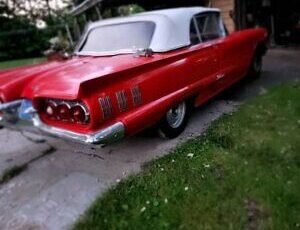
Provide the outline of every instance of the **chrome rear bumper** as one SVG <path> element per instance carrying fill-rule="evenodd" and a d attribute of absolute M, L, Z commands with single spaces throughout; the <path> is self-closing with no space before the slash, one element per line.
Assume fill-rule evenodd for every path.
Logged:
<path fill-rule="evenodd" d="M 86 144 L 105 145 L 116 141 L 122 139 L 125 135 L 125 128 L 123 122 L 118 122 L 112 125 L 97 132 L 90 134 L 86 134 L 78 133 L 59 128 L 54 127 L 43 123 L 36 112 L 33 107 L 29 108 L 22 112 L 23 116 L 20 116 L 20 112 L 21 106 L 24 100 L 19 100 L 3 104 L 0 104 L 0 110 L 3 114 L 0 117 L 0 126 L 3 126 L 9 129 L 20 131 L 25 131 L 43 135 L 47 135 L 53 137 L 61 138 Z"/>

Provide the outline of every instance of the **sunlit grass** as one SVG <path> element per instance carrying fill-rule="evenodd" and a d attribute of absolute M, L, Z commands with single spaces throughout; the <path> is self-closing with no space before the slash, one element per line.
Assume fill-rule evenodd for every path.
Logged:
<path fill-rule="evenodd" d="M 42 62 L 46 60 L 44 57 L 42 57 L 40 58 L 23 59 L 16 60 L 10 61 L 8 61 L 0 62 L 0 69 L 10 68 L 15 67 L 27 65 L 36 64 Z"/>

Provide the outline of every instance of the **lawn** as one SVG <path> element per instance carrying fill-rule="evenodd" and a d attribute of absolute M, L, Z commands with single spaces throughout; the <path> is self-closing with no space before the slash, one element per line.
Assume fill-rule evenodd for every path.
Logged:
<path fill-rule="evenodd" d="M 0 69 L 16 67 L 21 66 L 33 64 L 36 64 L 46 60 L 46 59 L 42 57 L 40 58 L 23 59 L 22 59 L 10 61 L 0 62 Z"/>
<path fill-rule="evenodd" d="M 78 230 L 89 229 L 279 229 L 300 229 L 300 86 L 298 82 L 290 85 L 277 87 L 242 106 L 238 111 L 231 115 L 226 115 L 212 125 L 203 136 L 191 140 L 175 149 L 168 155 L 144 166 L 142 172 L 123 181 L 107 191 L 103 196 L 98 198 L 90 208 L 73 228 Z"/>

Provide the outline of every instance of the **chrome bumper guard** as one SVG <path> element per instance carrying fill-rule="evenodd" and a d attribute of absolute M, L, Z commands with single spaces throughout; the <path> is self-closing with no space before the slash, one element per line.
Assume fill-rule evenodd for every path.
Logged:
<path fill-rule="evenodd" d="M 37 113 L 31 105 L 31 101 L 25 100 L 19 100 L 11 102 L 8 103 L 0 104 L 0 112 L 3 114 L 0 114 L 0 125 L 12 130 L 23 131 L 54 137 L 61 138 L 87 144 L 101 145 L 105 145 L 116 141 L 122 139 L 125 135 L 125 128 L 123 122 L 118 122 L 106 128 L 94 133 L 90 134 L 83 134 L 70 131 L 63 129 L 50 126 L 42 122 Z M 27 107 L 23 106 L 27 103 Z"/>

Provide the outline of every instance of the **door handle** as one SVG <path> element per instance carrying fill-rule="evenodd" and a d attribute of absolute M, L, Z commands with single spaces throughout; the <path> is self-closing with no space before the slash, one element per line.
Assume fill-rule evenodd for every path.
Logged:
<path fill-rule="evenodd" d="M 218 74 L 216 77 L 217 81 L 218 81 L 224 78 L 225 76 L 225 74 Z"/>

